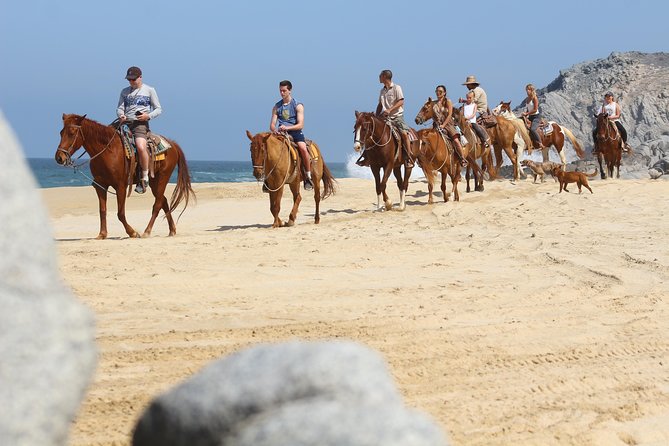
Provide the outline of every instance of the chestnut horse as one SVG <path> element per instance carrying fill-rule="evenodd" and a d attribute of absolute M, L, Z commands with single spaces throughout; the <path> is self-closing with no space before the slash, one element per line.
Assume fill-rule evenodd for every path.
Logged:
<path fill-rule="evenodd" d="M 549 121 L 553 127 L 553 131 L 547 136 L 541 127 L 538 132 L 544 147 L 542 151 L 543 161 L 548 161 L 548 151 L 550 147 L 554 147 L 560 158 L 563 165 L 567 164 L 566 156 L 563 149 L 565 140 L 565 135 L 570 141 L 578 157 L 582 159 L 586 156 L 581 143 L 575 137 L 570 129 L 553 121 Z M 506 102 L 502 101 L 495 109 L 502 116 L 512 121 L 522 123 L 520 128 L 524 138 L 530 139 L 529 131 L 521 118 L 516 117 L 511 110 L 511 102 Z"/>
<path fill-rule="evenodd" d="M 600 169 L 601 180 L 607 177 L 612 178 L 614 175 L 614 167 L 616 170 L 616 178 L 620 178 L 620 167 L 622 155 L 623 143 L 622 138 L 613 122 L 608 119 L 607 113 L 601 113 L 596 116 L 596 133 L 597 137 L 596 146 L 596 153 Z M 607 164 L 606 174 L 603 167 L 603 159 Z"/>
<path fill-rule="evenodd" d="M 476 191 L 483 191 L 483 173 L 476 163 L 476 159 L 481 158 L 483 171 L 487 171 L 489 175 L 490 179 L 494 179 L 496 173 L 493 166 L 492 157 L 490 151 L 482 151 L 480 143 L 474 133 L 469 125 L 469 131 L 462 129 L 468 142 L 463 146 L 464 156 L 468 164 L 465 173 L 467 184 L 467 192 L 471 192 L 469 181 L 473 172 Z M 433 120 L 433 127 L 437 125 L 435 120 L 437 113 L 436 107 L 438 102 L 429 97 L 422 107 L 419 111 L 415 119 L 416 124 L 420 125 L 430 120 Z M 453 113 L 454 120 L 459 120 L 459 111 L 454 108 Z M 423 167 L 426 177 L 429 176 Z M 448 141 L 449 147 L 452 143 Z M 451 150 L 455 149 L 451 146 Z M 444 179 L 442 176 L 442 184 Z"/>
<path fill-rule="evenodd" d="M 379 118 L 372 113 L 355 111 L 354 138 L 354 149 L 357 153 L 363 150 L 375 179 L 377 198 L 377 210 L 382 211 L 385 205 L 385 210 L 391 210 L 393 205 L 386 192 L 386 184 L 391 172 L 394 173 L 400 193 L 400 201 L 399 210 L 406 209 L 405 197 L 412 168 L 406 169 L 403 177 L 401 168 L 400 153 L 401 148 L 393 135 L 391 124 Z M 380 169 L 383 169 L 383 177 L 381 177 Z"/>
<path fill-rule="evenodd" d="M 104 125 L 80 115 L 72 114 L 63 114 L 63 128 L 60 132 L 61 138 L 54 158 L 58 164 L 75 167 L 72 158 L 73 154 L 82 146 L 90 157 L 90 168 L 93 178 L 93 186 L 97 194 L 99 202 L 100 230 L 97 239 L 104 239 L 108 236 L 106 219 L 108 190 L 111 186 L 116 191 L 117 201 L 117 216 L 130 237 L 139 237 L 138 233 L 128 224 L 125 214 L 126 193 L 130 193 L 128 181 L 131 176 L 131 163 L 126 157 L 121 139 L 115 127 Z M 150 219 L 142 237 L 150 236 L 155 221 L 162 208 L 168 222 L 170 236 L 176 235 L 176 226 L 172 214 L 183 201 L 185 210 L 190 200 L 196 198 L 191 186 L 190 176 L 184 153 L 176 142 L 168 140 L 172 147 L 165 152 L 165 159 L 156 163 L 154 177 L 149 180 L 151 190 L 155 198 Z M 165 190 L 173 171 L 178 166 L 177 182 L 169 203 L 165 195 Z"/>
<path fill-rule="evenodd" d="M 284 225 L 279 216 L 281 202 L 284 186 L 288 184 L 293 195 L 293 206 L 285 226 L 294 226 L 301 198 L 300 185 L 303 180 L 299 150 L 290 148 L 290 141 L 286 136 L 265 132 L 254 135 L 247 130 L 246 134 L 250 141 L 251 158 L 253 165 L 253 174 L 256 179 L 263 181 L 264 189 L 269 193 L 270 201 L 270 210 L 274 218 L 273 229 Z M 314 221 L 317 225 L 320 221 L 320 201 L 335 193 L 335 180 L 323 159 L 322 154 L 316 143 L 312 141 L 311 146 L 314 156 L 311 160 L 311 172 L 313 184 L 315 207 Z M 323 183 L 323 190 L 321 194 L 320 185 L 321 179 Z"/>
<path fill-rule="evenodd" d="M 428 184 L 428 204 L 433 204 L 434 172 L 441 172 L 441 188 L 443 195 L 444 202 L 448 202 L 450 194 L 446 192 L 446 177 L 450 176 L 452 184 L 452 189 L 455 201 L 459 201 L 459 194 L 457 186 L 461 176 L 461 165 L 459 160 L 455 154 L 453 144 L 446 135 L 434 128 L 418 130 L 418 135 L 419 143 L 413 154 L 418 162 L 424 173 Z"/>

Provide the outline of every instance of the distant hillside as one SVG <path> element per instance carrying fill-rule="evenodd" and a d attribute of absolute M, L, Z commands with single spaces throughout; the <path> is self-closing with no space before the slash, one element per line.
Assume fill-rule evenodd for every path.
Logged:
<path fill-rule="evenodd" d="M 652 145 L 653 141 L 664 139 L 661 135 L 669 135 L 669 53 L 650 53 L 629 52 L 625 53 L 613 53 L 606 58 L 577 64 L 560 72 L 559 76 L 546 87 L 537 91 L 542 113 L 548 119 L 553 120 L 570 128 L 583 143 L 585 147 L 592 148 L 592 140 L 591 133 L 594 123 L 593 113 L 602 105 L 604 92 L 611 91 L 622 108 L 622 122 L 628 131 L 630 144 L 634 147 L 645 145 Z M 515 111 L 520 111 L 520 105 Z"/>

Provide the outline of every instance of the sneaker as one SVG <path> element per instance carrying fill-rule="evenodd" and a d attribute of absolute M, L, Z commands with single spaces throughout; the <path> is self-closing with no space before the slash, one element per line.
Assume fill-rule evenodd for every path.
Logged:
<path fill-rule="evenodd" d="M 313 184 L 311 180 L 312 179 L 305 179 L 303 183 L 304 189 L 308 191 L 313 190 Z"/>
<path fill-rule="evenodd" d="M 144 180 L 140 180 L 136 186 L 135 191 L 136 193 L 140 194 L 144 194 L 146 191 L 148 185 L 146 181 Z"/>

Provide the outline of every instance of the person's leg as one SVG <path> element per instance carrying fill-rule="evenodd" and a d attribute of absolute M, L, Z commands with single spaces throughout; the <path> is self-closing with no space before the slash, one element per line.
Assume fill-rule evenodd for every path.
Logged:
<path fill-rule="evenodd" d="M 137 148 L 139 161 L 141 168 L 142 172 L 142 176 L 140 180 L 136 189 L 136 192 L 140 193 L 144 193 L 148 185 L 149 178 L 148 177 L 149 156 L 148 152 L 147 141 L 145 137 L 141 137 L 135 136 L 135 144 Z"/>
<path fill-rule="evenodd" d="M 595 128 L 592 132 L 593 142 L 593 153 L 596 153 L 597 151 L 597 131 Z"/>
<path fill-rule="evenodd" d="M 307 148 L 305 141 L 298 141 L 297 144 L 302 159 L 304 170 L 306 173 L 304 180 L 304 185 L 305 189 L 310 190 L 313 188 L 313 184 L 311 176 L 311 160 Z"/>
<path fill-rule="evenodd" d="M 408 132 L 402 132 L 402 140 L 404 159 L 404 164 L 409 168 L 415 167 L 414 166 L 413 160 L 410 153 L 410 149 L 411 147 Z"/>
<path fill-rule="evenodd" d="M 531 122 L 530 135 L 532 140 L 538 148 L 541 148 L 542 146 L 541 140 L 538 132 L 538 128 L 540 123 L 540 117 L 538 114 L 530 117 Z"/>
<path fill-rule="evenodd" d="M 473 129 L 482 142 L 486 147 L 489 146 L 489 140 L 488 135 L 484 128 L 477 123 L 473 123 L 471 124 L 473 128 Z"/>
<path fill-rule="evenodd" d="M 460 163 L 463 167 L 467 165 L 467 162 L 463 154 L 463 150 L 460 139 L 460 135 L 456 134 L 456 136 L 452 138 L 453 143 L 454 143 L 457 155 L 460 160 Z"/>

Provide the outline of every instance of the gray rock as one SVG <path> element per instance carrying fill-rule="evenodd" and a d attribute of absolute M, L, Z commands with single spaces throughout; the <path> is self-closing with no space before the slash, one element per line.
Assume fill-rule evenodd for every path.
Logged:
<path fill-rule="evenodd" d="M 294 417 L 295 411 L 305 411 L 313 403 L 315 411 L 329 401 L 336 405 L 324 408 L 325 412 L 341 405 L 368 413 L 370 418 L 381 409 L 396 410 L 395 414 L 404 409 L 399 395 L 383 359 L 376 353 L 355 343 L 336 341 L 315 343 L 293 342 L 276 345 L 260 345 L 214 362 L 180 385 L 155 399 L 139 420 L 133 436 L 133 446 L 165 445 L 213 446 L 223 444 L 227 446 L 238 444 L 230 438 L 250 439 L 256 434 L 243 432 L 245 428 L 258 421 L 257 433 L 271 428 L 273 415 Z M 352 426 L 338 423 L 336 429 L 346 430 Z"/>
<path fill-rule="evenodd" d="M 663 176 L 664 172 L 661 171 L 654 168 L 650 168 L 648 172 L 651 179 L 657 179 Z"/>
<path fill-rule="evenodd" d="M 96 359 L 93 319 L 91 313 L 75 299 L 59 278 L 53 239 L 50 232 L 49 223 L 34 180 L 26 164 L 15 137 L 0 111 L 0 157 L 3 161 L 3 173 L 0 178 L 0 277 L 0 377 L 0 445 L 65 445 L 69 429 L 93 374 Z"/>
<path fill-rule="evenodd" d="M 613 92 L 622 109 L 621 121 L 628 131 L 628 139 L 633 148 L 643 143 L 654 150 L 669 151 L 669 144 L 665 144 L 669 127 L 669 53 L 652 53 L 627 52 L 612 54 L 606 58 L 581 63 L 561 71 L 558 77 L 547 86 L 537 91 L 542 113 L 548 119 L 566 125 L 590 151 L 593 143 L 591 133 L 595 123 L 593 115 L 602 103 L 604 93 L 609 91 Z M 575 154 L 568 144 L 567 156 L 569 161 L 575 160 Z M 518 112 L 524 106 L 523 102 L 516 110 Z"/>
<path fill-rule="evenodd" d="M 236 437 L 224 440 L 219 445 L 224 446 L 277 446 L 281 445 L 302 446 L 444 446 L 448 443 L 439 428 L 432 421 L 421 414 L 398 406 L 381 407 L 375 408 L 346 404 L 336 401 L 325 401 L 317 400 L 287 405 L 251 420 Z"/>

